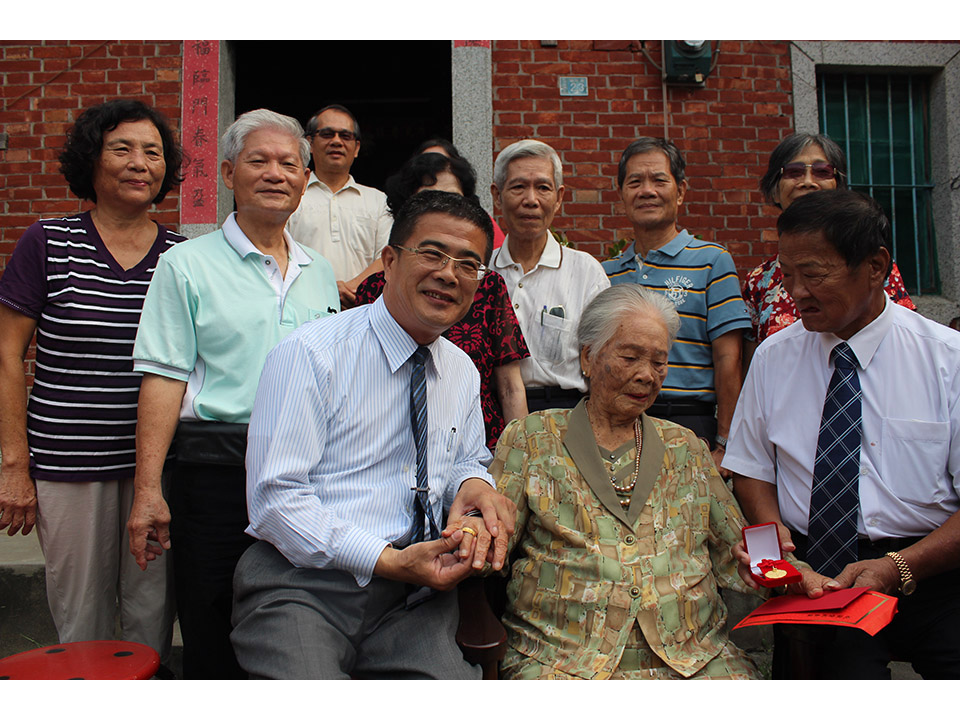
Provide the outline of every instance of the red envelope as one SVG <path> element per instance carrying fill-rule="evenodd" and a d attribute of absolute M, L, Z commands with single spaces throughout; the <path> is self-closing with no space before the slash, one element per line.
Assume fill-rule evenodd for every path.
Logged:
<path fill-rule="evenodd" d="M 758 615 L 780 613 L 805 612 L 816 612 L 842 609 L 858 597 L 870 589 L 866 587 L 858 587 L 826 592 L 820 598 L 811 598 L 801 594 L 789 594 L 772 598 L 752 612 Z"/>
<path fill-rule="evenodd" d="M 780 623 L 819 625 L 830 625 L 857 628 L 873 636 L 891 622 L 897 611 L 897 598 L 868 590 L 860 593 L 856 598 L 843 607 L 832 610 L 819 610 L 767 613 L 759 612 L 764 606 L 750 614 L 739 623 L 734 628 Z M 802 596 L 798 596 L 801 607 L 809 607 L 810 600 Z M 787 598 L 774 598 L 771 602 Z M 844 591 L 835 591 L 834 595 Z"/>

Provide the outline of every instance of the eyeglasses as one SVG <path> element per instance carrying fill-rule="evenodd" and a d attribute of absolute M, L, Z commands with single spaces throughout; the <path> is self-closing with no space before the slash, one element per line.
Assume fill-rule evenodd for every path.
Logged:
<path fill-rule="evenodd" d="M 338 135 L 345 142 L 351 142 L 355 140 L 357 136 L 353 131 L 326 127 L 311 133 L 329 141 Z"/>
<path fill-rule="evenodd" d="M 797 180 L 803 178 L 809 168 L 814 179 L 823 181 L 833 179 L 838 175 L 843 176 L 832 164 L 825 162 L 815 162 L 811 164 L 799 162 L 791 162 L 782 166 L 781 171 L 782 177 L 793 180 Z"/>
<path fill-rule="evenodd" d="M 391 247 L 415 254 L 421 266 L 433 271 L 439 270 L 445 267 L 449 261 L 453 261 L 455 273 L 464 280 L 480 281 L 490 269 L 475 259 L 465 258 L 455 258 L 433 248 L 411 248 L 393 244 Z"/>

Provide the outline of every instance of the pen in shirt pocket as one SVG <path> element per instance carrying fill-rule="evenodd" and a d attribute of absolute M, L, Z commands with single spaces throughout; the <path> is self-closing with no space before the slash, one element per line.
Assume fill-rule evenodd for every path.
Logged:
<path fill-rule="evenodd" d="M 446 449 L 448 453 L 451 449 L 453 444 L 456 436 L 456 427 L 452 427 L 450 433 Z"/>

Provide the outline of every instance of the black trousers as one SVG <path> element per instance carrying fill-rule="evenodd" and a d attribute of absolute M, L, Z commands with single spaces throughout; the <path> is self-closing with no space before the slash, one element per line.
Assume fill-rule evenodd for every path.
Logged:
<path fill-rule="evenodd" d="M 715 438 L 717 434 L 716 406 L 706 402 L 657 400 L 646 412 L 649 416 L 672 421 L 691 430 L 699 437 L 705 440 L 712 451 L 715 446 Z"/>
<path fill-rule="evenodd" d="M 255 540 L 244 533 L 248 523 L 245 488 L 246 474 L 242 461 L 219 465 L 208 462 L 191 462 L 178 456 L 173 466 L 170 499 L 171 519 L 171 536 L 177 609 L 183 641 L 183 674 L 185 679 L 244 679 L 248 676 L 239 666 L 230 641 L 234 570 L 242 554 Z"/>
<path fill-rule="evenodd" d="M 960 679 L 960 570 L 953 570 L 918 582 L 914 595 L 898 597 L 898 611 L 890 625 L 873 637 L 858 629 L 823 626 L 774 625 L 773 679 L 890 679 L 888 664 L 892 659 L 910 662 L 916 672 L 926 679 Z M 858 547 L 860 559 L 878 558 L 894 548 L 883 542 L 875 544 L 863 540 Z M 803 536 L 793 532 L 799 558 L 805 558 L 806 543 Z"/>

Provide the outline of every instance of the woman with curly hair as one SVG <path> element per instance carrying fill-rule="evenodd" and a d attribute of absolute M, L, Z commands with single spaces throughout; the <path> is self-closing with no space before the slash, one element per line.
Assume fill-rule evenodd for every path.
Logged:
<path fill-rule="evenodd" d="M 114 100 L 85 110 L 70 131 L 60 158 L 61 171 L 75 196 L 93 203 L 93 209 L 72 216 L 39 220 L 27 229 L 17 245 L 0 282 L 0 530 L 27 535 L 36 524 L 45 560 L 47 596 L 60 642 L 114 639 L 118 607 L 121 638 L 150 645 L 165 659 L 171 646 L 173 613 L 165 559 L 141 573 L 127 548 L 125 526 L 133 498 L 136 416 L 140 377 L 133 372 L 131 355 L 146 290 L 161 253 L 184 239 L 150 219 L 148 210 L 181 182 L 182 153 L 165 118 L 157 111 L 135 100 Z M 27 403 L 23 359 L 36 330 L 37 340 L 35 382 Z"/>

